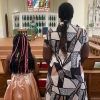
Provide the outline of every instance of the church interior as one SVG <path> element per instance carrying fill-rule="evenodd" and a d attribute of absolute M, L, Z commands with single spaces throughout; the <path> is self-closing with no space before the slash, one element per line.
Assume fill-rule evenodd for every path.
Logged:
<path fill-rule="evenodd" d="M 41 0 L 0 0 L 0 100 L 3 100 L 4 95 L 8 84 L 11 78 L 11 75 L 5 75 L 3 69 L 4 65 L 5 67 L 6 56 L 12 52 L 12 45 L 13 37 L 17 34 L 23 34 L 27 35 L 31 48 L 32 53 L 36 58 L 39 69 L 39 73 L 36 77 L 37 83 L 41 97 L 44 99 L 45 91 L 46 80 L 49 66 L 46 63 L 43 58 L 43 46 L 44 38 L 48 30 L 51 29 L 55 32 L 60 20 L 58 16 L 58 8 L 60 4 L 64 2 L 68 2 L 72 4 L 74 9 L 74 14 L 71 23 L 80 27 L 81 27 L 86 30 L 89 40 L 90 51 L 89 52 L 89 56 L 83 64 L 83 68 L 87 85 L 87 88 L 88 100 L 100 100 L 100 0 L 42 0 L 45 1 L 45 7 L 42 6 L 42 3 L 38 4 Z M 37 33 L 36 35 L 34 30 L 30 28 L 30 24 L 32 21 L 33 18 L 37 26 Z M 37 3 L 36 4 L 34 3 L 33 5 L 33 1 Z M 39 6 L 41 7 L 39 9 L 38 5 Z"/>

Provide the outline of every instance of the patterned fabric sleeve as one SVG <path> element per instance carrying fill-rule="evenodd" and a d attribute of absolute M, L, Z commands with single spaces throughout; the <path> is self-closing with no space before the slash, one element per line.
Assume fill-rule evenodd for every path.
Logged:
<path fill-rule="evenodd" d="M 88 36 L 86 30 L 83 30 L 84 42 L 84 43 L 88 43 L 88 39 L 89 41 Z"/>

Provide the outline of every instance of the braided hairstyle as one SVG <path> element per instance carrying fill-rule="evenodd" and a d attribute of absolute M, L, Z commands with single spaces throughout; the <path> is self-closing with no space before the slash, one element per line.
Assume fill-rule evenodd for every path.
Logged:
<path fill-rule="evenodd" d="M 67 55 L 67 45 L 66 47 L 67 43 L 66 45 L 67 41 L 67 30 L 69 26 L 69 24 L 71 20 L 73 17 L 74 10 L 71 4 L 66 2 L 67 3 L 62 3 L 59 7 L 58 11 L 60 20 L 61 20 L 61 22 L 65 23 L 61 25 L 61 32 L 60 43 L 59 47 L 65 56 L 66 53 Z"/>
<path fill-rule="evenodd" d="M 35 64 L 34 59 L 32 55 L 30 46 L 26 36 L 23 34 L 18 34 L 14 37 L 13 42 L 13 47 L 10 60 L 10 71 L 13 73 L 26 73 L 31 72 L 34 68 Z"/>

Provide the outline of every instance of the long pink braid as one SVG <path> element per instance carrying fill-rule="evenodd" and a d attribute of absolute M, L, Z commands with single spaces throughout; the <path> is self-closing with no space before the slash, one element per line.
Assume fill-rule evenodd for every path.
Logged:
<path fill-rule="evenodd" d="M 21 59 L 25 55 L 25 63 L 24 63 L 24 67 L 25 67 L 25 74 L 28 69 L 28 40 L 26 40 L 26 44 L 25 44 L 25 36 L 23 35 L 23 37 L 22 37 L 22 51 L 21 51 L 21 55 L 19 60 L 19 68 L 21 68 L 22 66 L 20 66 L 20 61 L 21 61 Z M 26 47 L 26 48 L 25 48 Z M 26 49 L 26 50 L 25 49 Z M 25 52 L 26 51 L 26 52 Z"/>
<path fill-rule="evenodd" d="M 25 73 L 28 69 L 29 72 L 28 67 L 28 40 L 26 40 L 26 46 L 25 59 Z"/>
<path fill-rule="evenodd" d="M 23 35 L 22 38 L 22 47 L 21 54 L 19 60 L 18 68 L 21 69 L 22 69 L 22 66 L 20 66 L 21 59 L 23 55 L 23 52 L 25 45 L 23 45 Z"/>
<path fill-rule="evenodd" d="M 11 63 L 13 57 L 18 47 L 19 42 L 20 40 L 20 36 L 18 39 L 18 42 L 14 52 L 11 54 L 10 63 Z"/>

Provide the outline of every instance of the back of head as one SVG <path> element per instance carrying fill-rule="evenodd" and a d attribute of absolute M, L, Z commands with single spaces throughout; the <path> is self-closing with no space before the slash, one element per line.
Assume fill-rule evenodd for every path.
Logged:
<path fill-rule="evenodd" d="M 66 2 L 64 3 L 62 3 L 59 7 L 58 11 L 59 15 L 59 17 L 61 20 L 62 21 L 66 20 L 69 21 L 73 18 L 73 15 L 74 11 L 73 7 L 70 3 Z"/>
<path fill-rule="evenodd" d="M 69 26 L 69 24 L 71 20 L 73 17 L 74 10 L 72 5 L 70 3 L 66 2 L 64 3 L 63 3 L 59 6 L 58 13 L 59 13 L 59 17 L 61 20 L 62 23 L 63 21 L 63 25 L 61 25 L 61 32 L 60 43 L 59 47 L 62 51 L 65 56 L 67 53 L 67 49 L 66 45 L 67 41 L 67 30 Z"/>
<path fill-rule="evenodd" d="M 13 47 L 11 56 L 10 61 L 10 69 L 12 73 L 26 73 L 32 71 L 32 70 L 34 67 L 34 61 L 31 51 L 29 43 L 27 38 L 24 34 L 20 34 L 20 33 L 16 35 L 13 40 Z"/>

